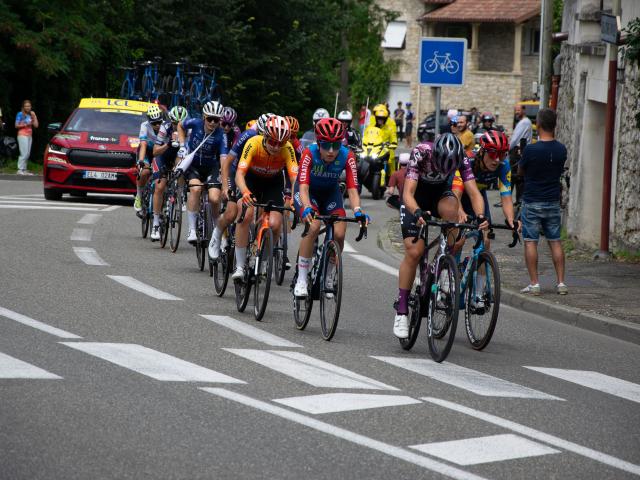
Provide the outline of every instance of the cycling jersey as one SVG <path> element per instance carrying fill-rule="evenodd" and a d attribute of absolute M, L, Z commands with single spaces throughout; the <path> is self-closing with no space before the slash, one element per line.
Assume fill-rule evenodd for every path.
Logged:
<path fill-rule="evenodd" d="M 482 170 L 475 158 L 469 160 L 472 167 L 478 188 L 481 192 L 486 190 L 497 178 L 500 196 L 511 195 L 511 169 L 508 161 L 502 162 L 495 171 Z M 456 175 L 454 179 L 453 186 L 454 190 L 464 191 L 463 182 L 459 171 L 456 171 Z"/>
<path fill-rule="evenodd" d="M 176 130 L 170 121 L 162 124 L 158 133 L 155 143 L 155 145 L 162 146 L 168 144 L 168 148 L 160 155 L 156 159 L 159 169 L 163 170 L 168 167 L 172 167 L 175 161 L 179 147 L 175 147 L 171 145 L 173 135 Z"/>
<path fill-rule="evenodd" d="M 304 149 L 302 144 L 298 138 L 292 136 L 290 139 L 290 143 L 291 143 L 294 149 L 296 156 L 296 160 L 299 162 L 303 151 Z"/>
<path fill-rule="evenodd" d="M 145 121 L 140 125 L 139 140 L 141 145 L 145 141 L 147 144 L 145 160 L 150 163 L 153 158 L 153 146 L 157 139 L 157 135 L 149 121 Z"/>
<path fill-rule="evenodd" d="M 241 155 L 244 147 L 249 139 L 257 135 L 257 130 L 253 127 L 242 132 L 238 140 L 229 151 L 229 154 L 235 157 L 235 159 L 239 158 Z M 237 162 L 234 160 L 234 169 L 237 165 Z"/>
<path fill-rule="evenodd" d="M 230 151 L 234 145 L 236 145 L 242 133 L 238 127 L 234 126 L 229 132 L 225 134 L 226 136 L 226 140 L 227 150 Z"/>
<path fill-rule="evenodd" d="M 445 176 L 432 170 L 431 165 L 431 161 L 427 155 L 423 155 L 421 161 L 418 162 L 412 158 L 408 166 L 406 178 L 412 180 L 427 184 L 436 185 L 446 184 L 450 186 L 454 183 L 455 173 Z M 468 157 L 464 157 L 459 169 L 461 181 L 466 182 L 475 179 Z"/>
<path fill-rule="evenodd" d="M 346 170 L 346 184 L 348 189 L 353 188 L 358 188 L 357 169 L 357 164 L 354 153 L 344 146 L 340 147 L 338 155 L 334 161 L 330 163 L 325 162 L 321 157 L 318 145 L 313 143 L 303 151 L 298 174 L 298 182 L 301 184 L 307 184 L 313 189 L 327 189 L 332 188 L 339 184 L 339 179 L 343 170 Z"/>
<path fill-rule="evenodd" d="M 291 180 L 294 181 L 297 175 L 298 167 L 295 158 L 295 154 L 293 148 L 288 141 L 277 155 L 273 155 L 269 154 L 263 145 L 263 135 L 256 135 L 248 140 L 243 150 L 238 166 L 238 172 L 242 172 L 245 175 L 249 172 L 260 177 L 270 178 L 279 174 L 285 167 Z"/>
<path fill-rule="evenodd" d="M 220 156 L 228 153 L 226 137 L 222 128 L 217 128 L 209 134 L 204 131 L 204 121 L 199 118 L 190 118 L 183 121 L 182 125 L 185 130 L 191 129 L 191 133 L 188 143 L 188 150 L 191 152 L 197 149 L 197 151 L 190 166 L 193 168 L 205 167 L 210 168 L 219 167 L 220 163 Z M 200 145 L 206 137 L 205 143 L 201 146 Z"/>

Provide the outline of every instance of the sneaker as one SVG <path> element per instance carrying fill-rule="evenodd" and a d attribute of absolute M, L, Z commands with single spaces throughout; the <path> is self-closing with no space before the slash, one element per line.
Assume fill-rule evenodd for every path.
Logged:
<path fill-rule="evenodd" d="M 187 239 L 188 243 L 195 245 L 197 242 L 197 237 L 196 230 L 194 229 L 189 229 Z"/>
<path fill-rule="evenodd" d="M 476 310 L 484 310 L 485 306 L 485 303 L 483 299 L 479 298 L 478 298 L 474 296 L 471 300 L 470 303 L 471 308 L 475 309 Z"/>
<path fill-rule="evenodd" d="M 306 283 L 298 282 L 296 282 L 294 289 L 294 296 L 297 297 L 306 297 L 308 294 L 308 287 Z"/>
<path fill-rule="evenodd" d="M 142 210 L 142 202 L 141 197 L 137 196 L 136 195 L 134 202 L 134 208 L 136 212 L 141 212 Z"/>
<path fill-rule="evenodd" d="M 213 260 L 217 260 L 219 258 L 221 249 L 220 247 L 220 243 L 216 238 L 213 234 L 209 243 L 208 250 L 209 257 Z"/>
<path fill-rule="evenodd" d="M 394 321 L 393 333 L 397 338 L 404 339 L 408 338 L 409 334 L 409 323 L 407 315 L 400 314 L 396 314 Z"/>
<path fill-rule="evenodd" d="M 22 174 L 28 176 L 34 176 L 35 174 L 33 172 L 26 170 L 24 170 Z"/>
<path fill-rule="evenodd" d="M 567 295 L 568 293 L 568 287 L 562 282 L 557 285 L 557 293 L 560 295 Z"/>
<path fill-rule="evenodd" d="M 152 229 L 150 237 L 151 241 L 159 241 L 160 239 L 160 226 L 158 225 L 156 225 L 152 227 Z"/>
<path fill-rule="evenodd" d="M 232 279 L 235 280 L 242 280 L 244 277 L 244 269 L 241 267 L 236 267 L 232 275 Z"/>
<path fill-rule="evenodd" d="M 25 171 L 23 170 L 17 170 L 16 174 L 19 175 L 26 175 Z"/>
<path fill-rule="evenodd" d="M 530 294 L 535 296 L 539 296 L 540 294 L 540 285 L 538 284 L 533 285 L 529 284 L 528 286 L 520 290 L 520 293 L 526 294 Z"/>

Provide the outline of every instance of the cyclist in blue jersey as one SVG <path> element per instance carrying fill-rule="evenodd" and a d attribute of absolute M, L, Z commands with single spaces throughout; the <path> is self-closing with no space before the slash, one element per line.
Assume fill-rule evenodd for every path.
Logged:
<path fill-rule="evenodd" d="M 313 219 L 314 214 L 345 216 L 342 193 L 339 186 L 340 175 L 345 169 L 348 196 L 356 218 L 363 217 L 368 218 L 361 209 L 358 191 L 357 165 L 354 153 L 341 144 L 345 134 L 343 124 L 335 118 L 323 118 L 318 121 L 314 129 L 317 141 L 303 151 L 299 166 L 298 176 L 294 189 L 294 204 L 302 220 L 311 224 L 308 235 L 300 240 L 298 267 L 298 275 L 294 291 L 295 297 L 307 296 L 307 275 L 311 262 L 314 242 L 320 232 L 321 222 Z M 346 223 L 337 221 L 334 225 L 334 237 L 338 244 L 343 247 L 346 230 Z M 327 275 L 328 280 L 333 277 Z"/>
<path fill-rule="evenodd" d="M 243 132 L 235 143 L 229 150 L 228 154 L 222 159 L 222 178 L 223 190 L 222 195 L 227 201 L 227 206 L 224 215 L 220 218 L 212 235 L 209 245 L 209 256 L 214 260 L 218 258 L 220 254 L 222 233 L 236 218 L 238 214 L 238 210 L 236 202 L 239 197 L 235 183 L 235 177 L 238 161 L 245 145 L 249 139 L 258 134 L 263 134 L 266 123 L 269 118 L 275 114 L 266 113 L 261 115 L 256 121 L 254 125 Z"/>
<path fill-rule="evenodd" d="M 162 123 L 162 112 L 158 105 L 152 104 L 147 111 L 147 121 L 143 122 L 140 127 L 139 137 L 138 158 L 137 164 L 139 171 L 138 179 L 136 185 L 137 189 L 134 201 L 134 208 L 138 216 L 142 210 L 142 198 L 141 200 L 142 191 L 149 180 L 151 176 L 151 164 L 153 157 L 153 146 L 155 143 L 157 135 Z"/>
<path fill-rule="evenodd" d="M 167 182 L 166 180 L 167 172 L 173 168 L 179 147 L 177 127 L 178 123 L 186 119 L 187 115 L 187 109 L 181 106 L 175 106 L 168 112 L 169 120 L 161 125 L 153 149 L 153 179 L 156 183 L 153 200 L 153 224 L 150 237 L 152 241 L 156 241 L 160 240 L 160 214 L 162 210 L 162 205 L 163 197 Z"/>
<path fill-rule="evenodd" d="M 180 148 L 177 155 L 181 160 L 175 170 L 183 173 L 190 186 L 190 194 L 187 201 L 187 213 L 189 227 L 187 241 L 193 245 L 197 240 L 196 225 L 202 190 L 201 184 L 207 184 L 208 195 L 212 208 L 212 216 L 215 224 L 219 213 L 221 195 L 220 164 L 221 158 L 227 154 L 227 145 L 223 129 L 219 126 L 224 107 L 218 101 L 211 101 L 204 105 L 202 118 L 190 118 L 178 123 L 178 133 Z M 185 145 L 186 139 L 186 131 L 191 129 L 188 144 Z"/>

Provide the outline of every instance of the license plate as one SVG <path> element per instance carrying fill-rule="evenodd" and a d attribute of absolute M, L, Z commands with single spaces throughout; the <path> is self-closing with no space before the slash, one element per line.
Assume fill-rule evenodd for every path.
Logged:
<path fill-rule="evenodd" d="M 108 180 L 113 181 L 117 180 L 117 173 L 115 172 L 88 171 L 85 171 L 83 177 L 83 178 L 88 179 Z"/>

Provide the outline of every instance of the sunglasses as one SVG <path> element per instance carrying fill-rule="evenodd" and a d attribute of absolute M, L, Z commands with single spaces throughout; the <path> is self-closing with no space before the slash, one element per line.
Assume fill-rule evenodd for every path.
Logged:
<path fill-rule="evenodd" d="M 496 149 L 487 149 L 486 151 L 490 158 L 496 160 L 494 159 L 499 159 L 501 160 L 505 158 L 507 152 L 495 150 Z"/>
<path fill-rule="evenodd" d="M 224 122 L 225 121 L 221 122 L 221 126 L 224 127 L 232 127 L 234 123 Z"/>
<path fill-rule="evenodd" d="M 342 142 L 341 141 L 331 142 L 322 142 L 322 140 L 319 144 L 320 148 L 324 150 L 337 150 L 342 146 Z"/>
<path fill-rule="evenodd" d="M 152 121 L 149 123 L 153 126 L 156 126 L 161 125 L 162 121 L 160 120 L 156 121 Z"/>
<path fill-rule="evenodd" d="M 284 143 L 285 142 L 280 142 L 276 140 L 270 139 L 266 139 L 266 144 L 270 147 L 274 149 L 278 149 L 283 147 Z"/>
<path fill-rule="evenodd" d="M 206 121 L 212 123 L 216 123 L 220 122 L 220 118 L 219 117 L 215 117 L 211 116 L 209 117 L 205 117 Z"/>

